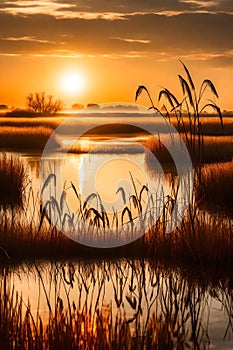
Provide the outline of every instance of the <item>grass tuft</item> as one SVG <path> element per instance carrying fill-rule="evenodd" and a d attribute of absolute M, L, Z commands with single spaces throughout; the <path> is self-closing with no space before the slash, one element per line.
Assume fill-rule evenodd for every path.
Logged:
<path fill-rule="evenodd" d="M 17 205 L 22 205 L 26 187 L 28 182 L 28 178 L 27 171 L 24 165 L 18 157 L 12 156 L 8 156 L 4 153 L 0 155 L 0 194 L 1 192 L 0 200 L 0 205 L 4 207 L 8 206 Z"/>

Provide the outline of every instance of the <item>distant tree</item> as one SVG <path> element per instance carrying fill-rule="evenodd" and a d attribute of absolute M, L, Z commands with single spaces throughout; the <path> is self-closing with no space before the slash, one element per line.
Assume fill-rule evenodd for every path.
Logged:
<path fill-rule="evenodd" d="M 4 110 L 8 109 L 8 106 L 4 104 L 0 104 L 0 110 Z"/>
<path fill-rule="evenodd" d="M 41 114 L 53 114 L 62 110 L 63 105 L 62 101 L 58 99 L 56 100 L 55 101 L 52 95 L 45 96 L 47 95 L 43 92 L 39 93 L 40 92 L 34 93 L 36 94 L 30 93 L 27 97 L 27 108 L 31 111 Z"/>
<path fill-rule="evenodd" d="M 99 105 L 95 103 L 88 103 L 87 106 L 87 108 L 98 109 L 99 107 Z"/>
<path fill-rule="evenodd" d="M 79 103 L 76 103 L 72 105 L 72 109 L 79 110 L 80 110 L 84 109 L 84 105 Z"/>

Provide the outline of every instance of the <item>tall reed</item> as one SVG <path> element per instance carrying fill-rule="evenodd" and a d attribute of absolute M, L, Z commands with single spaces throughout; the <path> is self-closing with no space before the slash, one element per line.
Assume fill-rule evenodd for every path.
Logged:
<path fill-rule="evenodd" d="M 149 98 L 151 105 L 150 109 L 153 109 L 169 120 L 171 119 L 172 114 L 174 114 L 176 119 L 176 124 L 179 132 L 184 134 L 185 140 L 188 148 L 194 160 L 201 164 L 202 160 L 203 136 L 201 119 L 202 113 L 211 108 L 216 112 L 220 120 L 222 127 L 223 125 L 223 119 L 221 110 L 214 100 L 211 99 L 203 102 L 204 97 L 208 88 L 212 94 L 213 99 L 218 98 L 217 90 L 211 80 L 207 79 L 204 79 L 199 89 L 196 88 L 190 72 L 184 63 L 180 61 L 184 69 L 186 77 L 179 75 L 178 76 L 182 91 L 183 96 L 181 102 L 169 89 L 164 88 L 159 92 L 158 101 L 160 101 L 164 98 L 168 103 L 169 105 L 163 104 L 163 109 L 166 111 L 162 113 L 158 107 L 156 107 L 147 88 L 143 85 L 139 86 L 136 92 L 135 100 L 137 100 L 142 91 L 146 92 Z M 186 117 L 188 117 L 188 123 L 184 122 Z"/>

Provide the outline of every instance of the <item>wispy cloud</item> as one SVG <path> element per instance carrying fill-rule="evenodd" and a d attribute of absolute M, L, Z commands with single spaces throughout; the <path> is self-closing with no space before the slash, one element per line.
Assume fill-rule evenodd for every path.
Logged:
<path fill-rule="evenodd" d="M 147 44 L 151 43 L 151 40 L 143 39 L 135 39 L 129 38 L 115 37 L 111 37 L 111 39 L 118 40 L 129 43 L 136 43 L 143 44 Z"/>
<path fill-rule="evenodd" d="M 196 6 L 200 8 L 208 8 L 217 7 L 220 3 L 220 1 L 211 1 L 207 0 L 209 1 L 193 0 L 179 0 L 180 3 L 183 3 Z"/>
<path fill-rule="evenodd" d="M 130 53 L 122 54 L 113 54 L 115 53 L 109 54 L 103 54 L 99 56 L 98 55 L 94 57 L 99 57 L 112 59 L 116 59 L 129 58 L 129 59 L 134 58 L 142 58 L 143 56 L 142 54 L 135 52 L 128 52 Z"/>
<path fill-rule="evenodd" d="M 11 53 L 0 52 L 0 56 L 12 57 L 16 57 L 21 56 L 21 54 Z"/>
<path fill-rule="evenodd" d="M 64 50 L 58 49 L 51 52 L 45 53 L 40 53 L 32 54 L 29 56 L 36 57 L 46 57 L 63 58 L 75 58 L 75 59 L 84 57 L 84 55 L 78 52 L 77 52 L 70 50 Z"/>
<path fill-rule="evenodd" d="M 15 1 L 5 1 L 4 3 L 4 7 L 1 8 L 1 12 L 5 12 L 14 15 L 23 15 L 44 14 L 51 14 L 55 13 L 60 10 L 67 10 L 72 8 L 76 5 L 64 3 L 62 4 L 55 1 L 43 0 L 38 1 L 22 0 L 17 0 Z"/>
<path fill-rule="evenodd" d="M 16 41 L 31 42 L 42 43 L 55 44 L 55 41 L 48 40 L 44 39 L 39 39 L 33 36 L 23 36 L 21 37 L 0 37 L 0 40 L 9 41 Z"/>
<path fill-rule="evenodd" d="M 75 58 L 73 59 L 82 58 L 98 58 L 115 59 L 130 58 L 128 59 L 135 58 L 140 58 L 145 57 L 141 54 L 136 52 L 131 52 L 124 54 L 109 53 L 95 54 L 81 54 L 77 52 L 67 50 L 61 51 L 63 50 L 57 50 L 57 51 L 46 53 L 31 54 L 28 56 L 32 57 L 36 57 L 59 58 Z M 12 56 L 14 56 L 13 53 Z"/>

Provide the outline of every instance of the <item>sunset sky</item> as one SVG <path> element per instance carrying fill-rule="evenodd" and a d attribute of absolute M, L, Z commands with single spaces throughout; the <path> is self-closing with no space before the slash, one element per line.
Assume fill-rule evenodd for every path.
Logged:
<path fill-rule="evenodd" d="M 6 103 L 10 106 L 24 106 L 26 95 L 30 92 L 45 91 L 64 101 L 67 107 L 76 102 L 85 104 L 118 101 L 134 102 L 135 91 L 138 85 L 146 85 L 156 101 L 160 87 L 164 86 L 179 94 L 180 90 L 177 74 L 183 73 L 178 58 L 182 59 L 189 67 L 198 84 L 205 78 L 212 79 L 220 95 L 220 104 L 223 109 L 233 109 L 233 0 L 200 1 L 196 0 L 127 0 L 123 1 L 113 0 L 43 0 L 39 1 L 25 0 L 0 0 L 0 66 L 1 70 L 0 91 L 0 104 Z M 70 84 L 77 84 L 77 90 L 68 88 Z M 141 99 L 140 103 L 146 103 L 146 99 Z"/>

